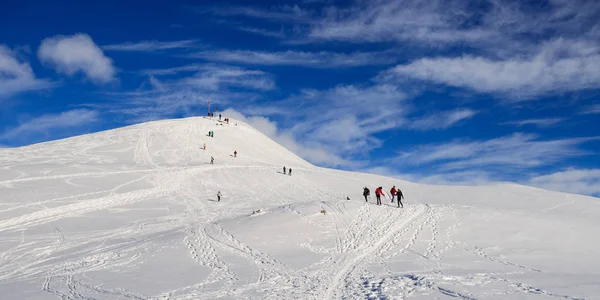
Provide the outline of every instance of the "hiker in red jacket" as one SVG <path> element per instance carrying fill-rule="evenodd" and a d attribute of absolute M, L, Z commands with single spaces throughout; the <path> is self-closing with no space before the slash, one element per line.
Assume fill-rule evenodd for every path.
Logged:
<path fill-rule="evenodd" d="M 391 201 L 393 204 L 394 200 L 394 199 L 397 193 L 397 191 L 395 187 L 396 186 L 393 186 L 390 191 L 391 197 Z"/>
<path fill-rule="evenodd" d="M 377 188 L 375 192 L 376 193 L 377 205 L 381 205 L 382 204 L 381 201 L 381 195 L 383 195 L 382 187 L 381 186 Z"/>
<path fill-rule="evenodd" d="M 237 151 L 234 151 L 234 157 L 237 157 Z"/>

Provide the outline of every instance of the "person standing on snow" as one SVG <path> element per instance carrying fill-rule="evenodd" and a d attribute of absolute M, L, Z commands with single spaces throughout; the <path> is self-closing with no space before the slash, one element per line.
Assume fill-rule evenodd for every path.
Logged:
<path fill-rule="evenodd" d="M 381 200 L 381 195 L 383 195 L 383 191 L 381 186 L 377 188 L 375 192 L 376 192 L 377 205 L 382 205 Z"/>
<path fill-rule="evenodd" d="M 234 157 L 237 157 L 237 151 L 234 151 Z"/>
<path fill-rule="evenodd" d="M 284 165 L 283 170 L 283 174 L 286 175 L 286 168 Z"/>
<path fill-rule="evenodd" d="M 221 198 L 222 195 L 220 191 L 219 190 L 217 194 L 218 202 L 220 202 Z"/>
<path fill-rule="evenodd" d="M 210 164 L 213 164 L 214 162 L 214 157 L 211 156 L 211 159 Z"/>
<path fill-rule="evenodd" d="M 292 170 L 293 169 L 289 168 L 289 173 L 290 177 L 292 174 Z"/>
<path fill-rule="evenodd" d="M 206 150 L 206 144 L 204 142 L 203 149 Z"/>
<path fill-rule="evenodd" d="M 363 191 L 363 195 L 365 199 L 366 202 L 368 202 L 368 197 L 370 194 L 370 190 L 366 187 L 364 187 Z"/>
<path fill-rule="evenodd" d="M 402 205 L 401 199 L 405 198 L 404 197 L 400 189 L 397 190 L 397 195 L 398 207 L 402 207 L 403 209 L 403 203 Z"/>
<path fill-rule="evenodd" d="M 395 187 L 395 185 L 391 188 L 390 192 L 391 196 L 391 201 L 393 204 L 394 200 L 394 199 L 397 193 L 397 191 Z"/>

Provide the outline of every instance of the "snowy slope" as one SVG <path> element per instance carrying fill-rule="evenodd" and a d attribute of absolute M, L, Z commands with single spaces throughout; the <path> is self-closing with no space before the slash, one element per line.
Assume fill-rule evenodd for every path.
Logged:
<path fill-rule="evenodd" d="M 559 193 L 515 185 L 475 187 L 426 186 L 373 175 L 316 168 L 245 124 L 234 120 L 227 125 L 201 117 L 149 123 L 15 149 L 0 149 L 0 299 L 557 299 L 600 299 L 600 243 L 597 238 L 600 222 L 600 205 L 597 198 Z M 361 195 L 363 186 L 400 187 L 407 197 L 403 210 L 386 200 L 381 207 L 364 201 Z M 293 167 L 293 176 L 282 175 L 282 166 Z M 220 203 L 216 201 L 217 190 L 224 194 Z M 211 129 L 216 133 L 213 139 L 206 135 Z M 216 164 L 208 164 L 212 155 Z"/>

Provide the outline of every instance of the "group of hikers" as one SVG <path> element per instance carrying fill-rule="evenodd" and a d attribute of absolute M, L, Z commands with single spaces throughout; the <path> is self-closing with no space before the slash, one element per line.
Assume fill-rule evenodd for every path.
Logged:
<path fill-rule="evenodd" d="M 403 205 L 401 201 L 404 197 L 402 192 L 399 188 L 398 190 L 395 185 L 391 188 L 390 192 L 391 196 L 391 202 L 393 203 L 395 198 L 397 198 L 398 208 L 402 207 L 403 209 Z M 377 205 L 382 205 L 381 198 L 382 195 L 386 195 L 385 194 L 383 190 L 383 187 L 379 186 L 375 190 Z M 363 187 L 363 195 L 365 199 L 366 202 L 368 202 L 368 198 L 370 195 L 370 191 L 367 187 Z"/>
<path fill-rule="evenodd" d="M 284 175 L 289 174 L 291 177 L 292 173 L 292 169 L 291 168 L 287 169 L 287 171 L 290 173 L 286 173 L 286 167 L 284 165 L 283 169 L 283 173 Z"/>

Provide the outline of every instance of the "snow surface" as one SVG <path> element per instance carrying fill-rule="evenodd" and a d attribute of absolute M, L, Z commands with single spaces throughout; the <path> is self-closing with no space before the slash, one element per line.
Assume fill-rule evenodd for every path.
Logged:
<path fill-rule="evenodd" d="M 433 186 L 415 184 L 391 178 L 314 167 L 249 126 L 233 119 L 228 125 L 202 117 L 154 122 L 15 149 L 0 149 L 0 299 L 600 299 L 600 248 L 597 236 L 600 225 L 599 199 L 509 184 L 477 187 Z M 401 188 L 406 197 L 403 210 L 386 198 L 382 207 L 362 199 L 362 186 L 370 187 L 372 194 L 379 184 L 388 191 L 393 184 Z M 282 166 L 293 168 L 293 176 L 282 175 Z M 217 191 L 223 192 L 222 201 L 216 202 Z M 215 138 L 207 137 L 208 130 L 214 130 Z M 208 164 L 212 155 L 216 164 Z"/>

